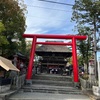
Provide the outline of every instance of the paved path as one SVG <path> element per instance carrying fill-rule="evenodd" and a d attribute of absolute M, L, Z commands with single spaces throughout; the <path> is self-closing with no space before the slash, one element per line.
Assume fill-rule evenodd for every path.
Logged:
<path fill-rule="evenodd" d="M 31 92 L 33 93 L 28 92 L 24 93 L 26 92 L 18 92 L 18 93 L 11 96 L 9 100 L 91 100 L 88 96 L 84 95 L 79 95 L 65 94 L 58 94 L 44 93 L 35 93 Z"/>

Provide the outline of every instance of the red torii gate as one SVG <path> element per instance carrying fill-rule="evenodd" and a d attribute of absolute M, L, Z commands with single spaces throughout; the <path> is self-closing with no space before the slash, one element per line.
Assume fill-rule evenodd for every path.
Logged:
<path fill-rule="evenodd" d="M 23 37 L 26 38 L 33 38 L 31 51 L 30 56 L 30 58 L 28 68 L 26 79 L 27 81 L 31 81 L 32 74 L 32 70 L 34 62 L 34 58 L 36 46 L 36 44 L 40 44 L 51 45 L 68 45 L 72 46 L 72 55 L 73 61 L 72 59 L 73 63 L 73 70 L 74 82 L 78 83 L 79 82 L 78 75 L 78 68 L 77 57 L 76 44 L 76 40 L 84 40 L 88 37 L 84 36 L 78 35 L 51 35 L 37 34 L 23 34 Z M 56 42 L 37 42 L 37 38 L 53 39 L 70 39 L 73 41 L 70 43 Z"/>

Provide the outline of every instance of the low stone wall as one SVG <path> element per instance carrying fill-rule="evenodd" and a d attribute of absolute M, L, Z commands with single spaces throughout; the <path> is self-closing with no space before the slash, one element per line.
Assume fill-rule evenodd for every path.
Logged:
<path fill-rule="evenodd" d="M 0 86 L 0 93 L 5 92 L 9 90 L 10 90 L 11 85 L 10 84 L 8 85 L 4 85 Z"/>
<path fill-rule="evenodd" d="M 23 75 L 15 77 L 11 84 L 11 89 L 19 89 L 24 85 L 25 81 L 26 74 L 23 74 Z"/>
<path fill-rule="evenodd" d="M 11 79 L 7 78 L 0 77 L 0 93 L 5 92 L 9 90 L 10 90 L 11 83 Z"/>
<path fill-rule="evenodd" d="M 92 89 L 92 84 L 88 81 L 90 80 L 87 80 L 80 78 L 80 81 L 82 90 L 88 90 Z"/>

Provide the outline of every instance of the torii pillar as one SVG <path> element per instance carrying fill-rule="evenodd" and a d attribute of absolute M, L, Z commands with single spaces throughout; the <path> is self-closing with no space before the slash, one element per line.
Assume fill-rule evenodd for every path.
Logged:
<path fill-rule="evenodd" d="M 78 65 L 77 61 L 78 63 L 77 58 L 76 44 L 76 40 L 84 40 L 88 37 L 84 36 L 76 35 L 50 35 L 36 34 L 24 34 L 23 37 L 29 38 L 33 38 L 31 51 L 30 55 L 30 59 L 29 63 L 28 68 L 26 79 L 26 83 L 32 84 L 32 79 L 31 81 L 32 75 L 32 70 L 34 67 L 33 68 L 34 62 L 34 58 L 35 54 L 36 44 L 40 44 L 51 45 L 68 45 L 72 46 L 72 55 L 73 61 L 72 59 L 73 65 L 73 72 L 74 82 L 76 85 L 79 81 L 78 74 Z M 59 43 L 53 42 L 37 42 L 37 38 L 41 38 L 52 39 L 71 39 L 72 41 L 72 43 L 67 43 L 57 42 Z"/>
<path fill-rule="evenodd" d="M 79 82 L 78 75 L 78 65 L 77 61 L 78 63 L 77 58 L 76 43 L 76 40 L 73 36 L 72 41 L 72 56 L 73 68 L 74 81 L 75 83 Z M 75 85 L 77 85 L 76 83 Z"/>

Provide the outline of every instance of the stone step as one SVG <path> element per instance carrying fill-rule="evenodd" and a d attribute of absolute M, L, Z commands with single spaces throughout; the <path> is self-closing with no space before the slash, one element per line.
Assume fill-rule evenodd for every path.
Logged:
<path fill-rule="evenodd" d="M 88 97 L 84 97 L 83 94 L 80 89 L 76 88 L 73 85 L 73 81 L 72 83 L 71 77 L 52 75 L 49 76 L 47 73 L 47 75 L 42 74 L 38 75 L 35 75 L 32 80 L 32 85 L 25 85 L 21 88 L 17 94 L 13 95 L 6 100 L 68 100 L 66 99 L 71 100 L 90 100 L 86 98 Z"/>
<path fill-rule="evenodd" d="M 32 80 L 32 84 L 43 84 L 48 85 L 61 86 L 73 86 L 73 83 L 71 82 L 62 81 L 58 81 L 46 80 L 34 80 L 36 79 Z"/>
<path fill-rule="evenodd" d="M 45 85 L 47 86 L 43 85 L 32 85 L 31 87 L 25 86 L 23 87 L 21 91 L 26 92 L 34 92 L 47 93 L 52 93 L 65 94 L 81 94 L 81 90 L 77 89 L 78 88 L 69 87 L 65 87 L 53 86 L 49 86 Z"/>
<path fill-rule="evenodd" d="M 25 92 L 33 92 L 46 93 L 52 93 L 65 94 L 81 94 L 81 90 L 80 90 L 77 88 L 71 87 L 67 86 L 69 87 L 65 86 L 56 86 L 52 85 L 38 84 L 34 84 L 30 86 L 31 87 L 27 86 L 27 85 L 22 88 L 22 91 Z"/>
<path fill-rule="evenodd" d="M 21 88 L 24 89 L 46 89 L 50 90 L 48 89 L 53 90 L 70 90 L 79 91 L 80 89 L 73 87 L 68 87 L 62 86 L 58 87 L 60 86 L 56 86 L 44 85 L 39 85 L 35 84 L 37 85 L 32 85 L 29 87 L 30 86 L 25 86 Z"/>
<path fill-rule="evenodd" d="M 75 89 L 76 91 L 76 88 L 72 87 L 67 86 L 69 87 L 65 86 L 55 86 L 51 85 L 39 84 L 32 84 L 31 86 L 25 85 L 21 88 L 23 89 L 24 88 L 40 88 L 53 89 L 59 89 L 70 90 Z"/>
<path fill-rule="evenodd" d="M 35 92 L 44 93 L 48 93 L 61 94 L 79 94 L 77 95 L 82 94 L 81 91 L 71 90 L 61 90 L 49 89 L 24 89 L 21 91 L 26 92 L 33 92 L 37 93 Z"/>
<path fill-rule="evenodd" d="M 56 81 L 54 80 L 59 81 L 72 81 L 72 77 L 70 76 L 64 76 L 58 75 L 46 74 L 48 75 L 44 74 L 39 74 L 41 75 L 36 75 L 31 78 L 35 79 L 40 80 L 38 79 L 43 80 L 49 80 Z"/>

